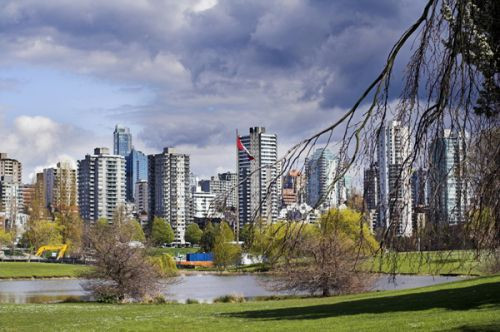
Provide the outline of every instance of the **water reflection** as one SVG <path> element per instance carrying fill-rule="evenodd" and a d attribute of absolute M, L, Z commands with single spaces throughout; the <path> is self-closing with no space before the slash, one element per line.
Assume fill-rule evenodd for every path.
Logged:
<path fill-rule="evenodd" d="M 234 294 L 248 298 L 252 297 L 287 294 L 267 290 L 264 286 L 263 279 L 270 277 L 254 275 L 237 275 L 227 276 L 202 274 L 188 275 L 179 277 L 179 282 L 168 287 L 165 293 L 169 300 L 184 302 L 188 299 L 195 299 L 201 302 L 211 302 L 217 297 Z M 75 300 L 89 300 L 90 298 L 81 286 L 81 280 L 75 279 L 65 279 L 61 280 L 6 280 L 0 281 L 0 302 L 7 303 L 51 303 Z M 458 280 L 458 277 L 406 276 L 400 275 L 395 278 L 382 276 L 378 279 L 374 286 L 374 290 L 381 290 L 404 289 L 419 287 Z"/>

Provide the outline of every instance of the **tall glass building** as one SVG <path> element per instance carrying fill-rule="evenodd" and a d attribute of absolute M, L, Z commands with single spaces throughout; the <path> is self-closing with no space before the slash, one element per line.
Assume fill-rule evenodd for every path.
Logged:
<path fill-rule="evenodd" d="M 306 200 L 308 205 L 315 207 L 322 211 L 339 206 L 347 199 L 347 195 L 345 183 L 345 178 L 338 179 L 331 189 L 330 186 L 334 181 L 337 175 L 338 165 L 338 160 L 329 149 L 322 148 L 318 148 L 311 157 L 307 158 L 305 163 L 306 183 Z"/>
<path fill-rule="evenodd" d="M 116 125 L 113 135 L 114 147 L 114 155 L 120 155 L 126 157 L 129 155 L 132 149 L 132 136 L 129 128 L 118 125 Z"/>
<path fill-rule="evenodd" d="M 448 129 L 444 129 L 439 137 L 433 140 L 430 149 L 429 185 L 430 189 L 429 198 L 429 203 L 431 214 L 431 221 L 438 223 L 446 223 L 450 225 L 454 225 L 463 222 L 468 203 L 468 193 L 467 182 L 465 176 L 465 140 L 463 134 Z"/>
<path fill-rule="evenodd" d="M 126 193 L 127 201 L 135 201 L 136 197 L 136 183 L 142 181 L 148 181 L 148 157 L 142 152 L 136 150 L 132 148 L 131 152 L 126 158 Z"/>

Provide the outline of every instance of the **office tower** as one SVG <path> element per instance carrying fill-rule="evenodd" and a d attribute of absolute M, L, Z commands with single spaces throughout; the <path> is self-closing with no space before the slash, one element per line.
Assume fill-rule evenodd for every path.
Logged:
<path fill-rule="evenodd" d="M 12 177 L 12 181 L 18 184 L 21 184 L 22 180 L 22 164 L 18 161 L 14 159 L 11 159 L 7 157 L 7 153 L 0 153 L 0 176 L 10 176 Z"/>
<path fill-rule="evenodd" d="M 330 150 L 325 148 L 319 148 L 305 161 L 306 185 L 306 203 L 312 207 L 316 207 L 322 211 L 337 207 L 344 202 L 340 199 L 346 195 L 341 195 L 344 189 L 343 180 L 338 174 L 338 161 Z M 336 180 L 335 184 L 332 183 Z"/>
<path fill-rule="evenodd" d="M 132 148 L 131 152 L 127 155 L 126 160 L 126 195 L 127 201 L 133 202 L 136 198 L 136 194 L 135 190 L 137 182 L 142 181 L 147 181 L 148 177 L 148 157 L 142 152 L 136 150 Z"/>
<path fill-rule="evenodd" d="M 186 225 L 191 221 L 191 202 L 190 179 L 190 155 L 177 153 L 173 148 L 164 148 L 162 153 L 148 156 L 148 164 L 149 212 L 150 220 L 155 216 L 164 218 L 169 221 L 175 233 L 175 242 L 185 243 L 184 237 Z"/>
<path fill-rule="evenodd" d="M 291 170 L 284 176 L 283 180 L 282 201 L 282 205 L 286 207 L 287 206 L 296 203 L 302 203 L 303 187 L 304 183 L 302 175 L 300 171 L 296 170 Z"/>
<path fill-rule="evenodd" d="M 113 135 L 114 147 L 114 155 L 120 155 L 126 158 L 130 153 L 132 149 L 132 136 L 129 128 L 118 125 L 116 125 Z"/>
<path fill-rule="evenodd" d="M 380 132 L 377 149 L 378 166 L 379 174 L 379 213 L 380 226 L 386 228 L 391 227 L 397 236 L 411 236 L 412 232 L 411 211 L 411 170 L 408 159 L 410 154 L 410 147 L 409 128 L 396 121 L 391 121 L 388 126 L 383 126 Z"/>
<path fill-rule="evenodd" d="M 125 203 L 125 158 L 120 155 L 109 155 L 109 148 L 96 148 L 93 155 L 86 155 L 85 159 L 78 161 L 78 199 L 81 217 L 88 222 L 93 222 L 100 218 L 105 218 L 111 223 L 116 207 Z"/>
<path fill-rule="evenodd" d="M 468 193 L 467 182 L 465 176 L 465 140 L 463 135 L 448 129 L 444 129 L 438 137 L 432 141 L 430 149 L 429 184 L 430 188 L 429 199 L 429 208 L 433 222 L 455 225 L 464 221 L 466 211 L 468 203 Z"/>
<path fill-rule="evenodd" d="M 379 205 L 379 189 L 378 178 L 379 172 L 377 162 L 371 164 L 369 168 L 365 169 L 364 174 L 364 178 L 363 195 L 365 207 L 370 221 L 370 226 L 372 230 L 376 229 L 379 225 L 378 213 Z"/>
<path fill-rule="evenodd" d="M 70 208 L 77 212 L 77 192 L 78 194 L 76 169 L 73 168 L 70 163 L 67 162 L 57 163 L 57 166 L 53 168 L 47 168 L 43 170 L 45 197 L 45 201 L 50 211 L 60 211 L 66 208 Z"/>
<path fill-rule="evenodd" d="M 239 223 L 243 224 L 257 220 L 263 220 L 269 222 L 277 221 L 278 211 L 277 169 L 276 165 L 277 157 L 277 135 L 265 133 L 265 127 L 254 127 L 250 129 L 249 135 L 238 137 L 238 167 L 239 199 L 238 203 L 239 215 Z"/>

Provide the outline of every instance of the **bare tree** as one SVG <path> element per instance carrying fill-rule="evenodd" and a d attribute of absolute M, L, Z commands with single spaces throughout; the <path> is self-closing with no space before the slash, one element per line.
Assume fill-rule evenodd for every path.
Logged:
<path fill-rule="evenodd" d="M 368 289 L 374 280 L 373 275 L 363 272 L 364 264 L 376 248 L 376 243 L 367 228 L 359 229 L 360 214 L 349 210 L 332 210 L 322 217 L 319 225 L 309 226 L 309 231 L 302 234 L 296 244 L 294 249 L 287 258 L 286 263 L 278 265 L 276 277 L 270 280 L 270 284 L 273 289 L 283 291 L 290 291 L 307 292 L 311 294 L 320 294 L 324 296 L 359 292 Z"/>
<path fill-rule="evenodd" d="M 87 240 L 91 257 L 94 261 L 94 267 L 92 271 L 83 276 L 88 279 L 84 284 L 84 288 L 90 291 L 98 301 L 143 301 L 160 296 L 162 288 L 170 279 L 147 257 L 145 249 L 130 244 L 135 234 L 132 228 L 117 224 L 98 223 L 87 233 Z"/>

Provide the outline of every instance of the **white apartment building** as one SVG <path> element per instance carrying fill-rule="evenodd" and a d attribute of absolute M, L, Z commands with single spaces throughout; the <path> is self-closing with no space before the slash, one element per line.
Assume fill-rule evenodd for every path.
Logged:
<path fill-rule="evenodd" d="M 109 155 L 109 148 L 96 148 L 93 155 L 86 155 L 85 159 L 78 161 L 78 198 L 81 216 L 86 221 L 93 222 L 100 218 L 105 218 L 111 223 L 113 215 L 117 206 L 124 204 L 126 199 L 125 184 L 125 157 L 118 155 Z"/>
<path fill-rule="evenodd" d="M 148 180 L 149 194 L 148 201 L 149 205 L 148 214 L 151 219 L 155 216 L 161 217 L 169 221 L 174 231 L 176 242 L 184 243 L 184 237 L 186 225 L 190 223 L 192 218 L 191 213 L 190 169 L 190 155 L 177 153 L 173 148 L 165 148 L 162 153 L 148 156 Z"/>
<path fill-rule="evenodd" d="M 276 222 L 278 215 L 279 198 L 278 195 L 278 168 L 276 163 L 277 159 L 277 135 L 265 133 L 265 127 L 252 127 L 248 135 L 240 137 L 241 142 L 246 148 L 254 159 L 249 158 L 248 154 L 244 151 L 238 151 L 238 181 L 239 185 L 238 190 L 239 197 L 238 202 L 239 221 L 240 225 L 260 219 L 270 222 Z"/>
<path fill-rule="evenodd" d="M 411 236 L 412 232 L 412 221 L 411 217 L 412 211 L 411 188 L 411 168 L 408 159 L 410 152 L 410 140 L 408 127 L 404 126 L 398 121 L 391 121 L 388 125 L 383 127 L 380 133 L 377 149 L 379 197 L 378 201 L 379 209 L 378 215 L 379 221 L 378 227 L 386 228 L 391 227 L 395 228 L 396 234 L 400 236 Z"/>

